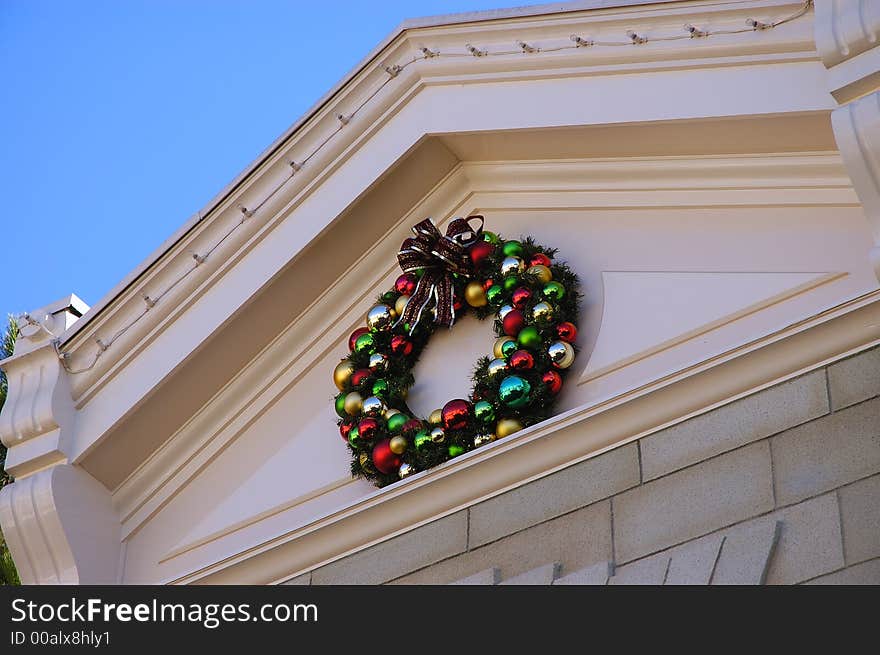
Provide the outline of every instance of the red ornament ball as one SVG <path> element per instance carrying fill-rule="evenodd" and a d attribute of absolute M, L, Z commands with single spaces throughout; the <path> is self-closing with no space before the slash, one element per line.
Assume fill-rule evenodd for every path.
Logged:
<path fill-rule="evenodd" d="M 509 362 L 510 367 L 515 370 L 525 370 L 532 369 L 534 365 L 534 358 L 532 354 L 526 350 L 517 350 L 510 355 Z"/>
<path fill-rule="evenodd" d="M 551 266 L 551 259 L 546 255 L 542 253 L 537 253 L 533 255 L 529 261 L 529 267 L 540 265 L 547 266 L 547 267 Z"/>
<path fill-rule="evenodd" d="M 542 381 L 552 395 L 556 395 L 562 388 L 562 378 L 560 374 L 554 370 L 547 370 L 542 376 Z"/>
<path fill-rule="evenodd" d="M 411 296 L 415 289 L 417 284 L 417 277 L 411 273 L 404 273 L 398 277 L 395 283 L 395 289 L 399 294 L 404 295 Z"/>
<path fill-rule="evenodd" d="M 401 463 L 401 458 L 393 452 L 390 447 L 390 439 L 383 439 L 374 446 L 372 453 L 372 460 L 377 470 L 387 475 L 398 469 Z"/>
<path fill-rule="evenodd" d="M 577 338 L 577 328 L 572 322 L 563 322 L 558 325 L 556 329 L 557 335 L 559 339 L 572 344 Z"/>
<path fill-rule="evenodd" d="M 467 425 L 471 410 L 470 403 L 463 399 L 456 399 L 448 402 L 444 405 L 441 411 L 442 422 L 444 429 L 451 430 L 457 430 L 464 429 Z"/>
<path fill-rule="evenodd" d="M 348 436 L 354 424 L 351 423 L 340 423 L 339 430 L 343 441 L 348 442 Z"/>
<path fill-rule="evenodd" d="M 400 356 L 407 356 L 411 354 L 413 350 L 413 344 L 401 335 L 394 335 L 391 340 L 390 345 L 393 354 Z"/>
<path fill-rule="evenodd" d="M 512 303 L 515 308 L 520 309 L 524 308 L 529 299 L 532 297 L 532 291 L 526 287 L 519 287 L 512 293 Z"/>
<path fill-rule="evenodd" d="M 401 432 L 406 433 L 421 430 L 423 426 L 422 422 L 418 419 L 413 418 L 407 421 L 401 428 Z"/>
<path fill-rule="evenodd" d="M 356 339 L 360 336 L 369 333 L 369 329 L 365 327 L 361 327 L 352 332 L 348 340 L 349 350 L 353 351 L 355 346 Z"/>
<path fill-rule="evenodd" d="M 488 291 L 488 289 L 492 286 L 493 286 L 494 282 L 492 278 L 488 278 L 482 282 L 482 286 L 484 291 Z"/>
<path fill-rule="evenodd" d="M 453 308 L 456 313 L 460 312 L 463 306 L 463 304 L 461 298 L 454 294 L 453 299 Z"/>
<path fill-rule="evenodd" d="M 475 269 L 478 269 L 492 253 L 495 247 L 490 243 L 482 240 L 477 242 L 472 246 L 471 246 L 468 253 Z"/>
<path fill-rule="evenodd" d="M 369 441 L 373 440 L 376 436 L 379 430 L 379 422 L 374 418 L 368 417 L 361 420 L 358 425 L 358 434 L 360 438 Z"/>
<path fill-rule="evenodd" d="M 515 337 L 522 329 L 525 325 L 525 318 L 522 312 L 519 310 L 514 309 L 506 314 L 502 322 L 503 331 L 508 336 Z"/>
<path fill-rule="evenodd" d="M 356 370 L 352 375 L 350 379 L 352 387 L 357 387 L 370 378 L 374 373 L 370 370 L 365 368 Z"/>

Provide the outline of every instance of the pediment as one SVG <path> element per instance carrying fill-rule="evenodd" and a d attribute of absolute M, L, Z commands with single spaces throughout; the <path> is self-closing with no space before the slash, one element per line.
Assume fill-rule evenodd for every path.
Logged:
<path fill-rule="evenodd" d="M 201 214 L 66 338 L 73 367 L 88 365 L 96 339 L 128 325 L 117 345 L 71 382 L 78 423 L 71 458 L 110 490 L 126 544 L 125 582 L 275 581 L 636 437 L 769 381 L 773 374 L 760 367 L 732 379 L 719 368 L 797 332 L 825 311 L 876 289 L 876 279 L 864 254 L 870 231 L 835 146 L 809 22 L 738 40 L 727 36 L 702 45 L 676 40 L 645 50 L 548 53 L 544 59 L 427 60 L 406 68 L 353 118 L 344 113 L 389 78 L 384 68 L 429 44 L 442 51 L 476 40 L 489 46 L 519 37 L 549 45 L 574 33 L 621 33 L 633 22 L 658 33 L 680 25 L 684 6 L 653 10 L 633 7 L 456 25 L 408 28 L 395 37 Z M 585 293 L 579 358 L 554 419 L 383 491 L 349 477 L 348 454 L 333 425 L 331 371 L 371 303 L 397 276 L 395 253 L 413 223 L 430 216 L 440 225 L 471 212 L 485 215 L 489 229 L 554 245 L 579 273 Z M 742 23 L 745 9 L 699 3 L 700 16 L 719 25 Z M 168 295 L 137 324 L 147 296 L 179 279 Z M 182 279 L 197 254 L 214 244 L 219 254 Z M 330 134 L 334 141 L 300 169 L 292 166 Z M 787 374 L 822 352 L 800 346 Z M 223 576 L 266 561 L 241 578 Z M 748 92 L 760 68 L 762 93 Z"/>
<path fill-rule="evenodd" d="M 452 217 L 479 211 L 504 234 L 530 234 L 548 243 L 560 243 L 561 254 L 578 268 L 586 290 L 582 361 L 562 399 L 562 411 L 571 413 L 612 401 L 651 381 L 661 380 L 711 358 L 729 353 L 815 314 L 835 298 L 853 296 L 874 284 L 867 262 L 858 260 L 853 232 L 864 228 L 834 152 L 805 154 L 701 155 L 673 160 L 652 158 L 469 162 L 456 161 L 447 174 L 406 211 L 370 246 L 333 270 L 335 282 L 310 281 L 321 291 L 308 308 L 285 328 L 143 466 L 117 488 L 117 497 L 133 547 L 141 543 L 160 548 L 151 565 L 170 572 L 188 570 L 208 552 L 232 553 L 260 546 L 269 534 L 288 535 L 335 516 L 342 508 L 380 500 L 383 493 L 348 477 L 348 454 L 335 432 L 329 374 L 345 349 L 345 341 L 374 299 L 398 275 L 394 254 L 410 225 L 425 216 L 435 216 L 441 225 Z M 380 212 L 381 184 L 364 200 L 369 212 L 353 207 L 338 228 L 343 234 Z M 298 282 L 265 291 L 277 301 L 305 285 L 294 262 L 290 273 Z M 339 232 L 310 254 L 326 258 Z M 186 462 L 171 474 L 159 472 L 173 462 Z M 132 580 L 152 574 L 131 569 Z M 803 196 L 821 191 L 806 207 Z M 300 265 L 308 268 L 314 260 L 306 255 Z M 394 174 L 385 179 L 396 190 Z M 780 249 L 781 234 L 790 244 Z"/>

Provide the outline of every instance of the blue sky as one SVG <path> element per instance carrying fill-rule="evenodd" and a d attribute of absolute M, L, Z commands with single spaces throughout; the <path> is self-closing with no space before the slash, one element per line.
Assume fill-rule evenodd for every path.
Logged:
<path fill-rule="evenodd" d="M 350 69 L 400 21 L 408 17 L 511 6 L 516 0 L 436 0 L 368 2 L 301 2 L 293 0 L 142 0 L 90 1 L 0 0 L 0 156 L 4 281 L 0 289 L 0 316 L 33 309 L 73 292 L 92 305 L 208 201 Z"/>

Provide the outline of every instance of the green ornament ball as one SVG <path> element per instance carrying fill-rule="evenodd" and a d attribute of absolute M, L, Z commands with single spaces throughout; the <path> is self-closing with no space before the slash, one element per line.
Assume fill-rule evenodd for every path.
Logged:
<path fill-rule="evenodd" d="M 540 348 L 541 344 L 541 337 L 537 328 L 533 326 L 527 326 L 520 331 L 517 337 L 517 340 L 520 346 L 527 349 L 534 350 Z"/>
<path fill-rule="evenodd" d="M 462 446 L 455 444 L 451 444 L 448 448 L 448 453 L 450 457 L 456 457 L 464 453 L 464 449 Z"/>
<path fill-rule="evenodd" d="M 409 420 L 408 416 L 402 413 L 397 413 L 387 419 L 387 426 L 390 433 L 395 434 L 400 432 L 405 424 Z"/>
<path fill-rule="evenodd" d="M 503 286 L 505 291 L 511 292 L 518 287 L 521 283 L 519 276 L 512 276 L 506 277 L 503 281 Z"/>
<path fill-rule="evenodd" d="M 417 450 L 423 450 L 433 444 L 430 434 L 427 430 L 419 430 L 415 435 L 413 440 L 415 446 Z"/>
<path fill-rule="evenodd" d="M 373 333 L 365 333 L 358 337 L 355 342 L 355 352 L 359 354 L 372 354 L 376 351 L 375 339 Z"/>
<path fill-rule="evenodd" d="M 486 292 L 486 297 L 488 302 L 493 305 L 500 305 L 503 300 L 504 295 L 502 286 L 497 284 L 493 284 Z"/>
<path fill-rule="evenodd" d="M 485 400 L 481 400 L 474 404 L 473 409 L 474 415 L 477 420 L 485 424 L 489 424 L 495 422 L 495 414 L 494 409 L 491 403 Z"/>
<path fill-rule="evenodd" d="M 544 286 L 542 290 L 543 296 L 549 300 L 558 301 L 562 299 L 565 293 L 565 288 L 559 282 L 551 281 Z"/>
<path fill-rule="evenodd" d="M 380 379 L 375 381 L 372 387 L 372 396 L 378 397 L 382 399 L 387 399 L 390 389 L 387 381 L 383 379 Z"/>
<path fill-rule="evenodd" d="M 504 243 L 503 248 L 503 254 L 507 257 L 519 257 L 523 254 L 523 249 L 522 245 L 519 241 L 511 240 Z"/>
<path fill-rule="evenodd" d="M 382 302 L 394 308 L 394 306 L 400 294 L 395 291 L 388 291 L 383 293 L 381 297 Z"/>
<path fill-rule="evenodd" d="M 501 383 L 498 394 L 501 401 L 504 405 L 514 409 L 520 408 L 526 405 L 530 399 L 531 386 L 528 381 L 518 376 L 507 376 Z"/>
<path fill-rule="evenodd" d="M 357 425 L 353 425 L 351 429 L 348 434 L 348 439 L 351 446 L 355 448 L 358 448 L 360 444 L 359 434 Z"/>
<path fill-rule="evenodd" d="M 493 232 L 487 230 L 482 232 L 483 240 L 492 244 L 496 244 L 499 242 L 499 238 L 497 234 Z"/>
<path fill-rule="evenodd" d="M 348 414 L 345 410 L 345 398 L 347 394 L 345 392 L 338 394 L 335 400 L 335 410 L 338 415 L 342 418 L 348 418 Z"/>

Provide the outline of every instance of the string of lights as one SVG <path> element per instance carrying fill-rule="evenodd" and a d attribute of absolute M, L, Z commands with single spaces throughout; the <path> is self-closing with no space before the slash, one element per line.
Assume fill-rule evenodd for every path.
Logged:
<path fill-rule="evenodd" d="M 96 336 L 94 340 L 97 348 L 89 364 L 79 368 L 72 368 L 70 364 L 71 354 L 61 350 L 61 339 L 26 313 L 20 317 L 30 324 L 39 326 L 53 336 L 52 342 L 59 358 L 66 371 L 71 374 L 82 374 L 94 368 L 102 356 L 115 342 L 153 309 L 163 298 L 207 261 L 212 254 L 237 230 L 246 222 L 253 217 L 279 192 L 367 105 L 406 68 L 417 62 L 438 58 L 478 58 L 517 55 L 536 55 L 567 50 L 591 49 L 598 47 L 640 47 L 653 42 L 708 38 L 715 35 L 731 35 L 771 29 L 792 21 L 808 13 L 813 4 L 813 0 L 805 0 L 796 12 L 775 21 L 763 22 L 750 18 L 746 22 L 746 27 L 734 29 L 703 30 L 689 23 L 683 26 L 684 34 L 651 37 L 631 31 L 626 32 L 626 38 L 619 41 L 593 40 L 574 34 L 570 36 L 571 44 L 541 47 L 518 40 L 516 49 L 492 50 L 466 44 L 463 52 L 443 52 L 425 47 L 420 48 L 422 54 L 402 63 L 384 67 L 387 77 L 365 98 L 348 113 L 337 113 L 337 126 L 301 160 L 289 160 L 290 173 L 260 201 L 251 207 L 241 204 L 237 205 L 241 216 L 216 243 L 202 253 L 192 252 L 193 265 L 155 297 L 145 292 L 141 293 L 144 309 L 107 339 Z"/>

